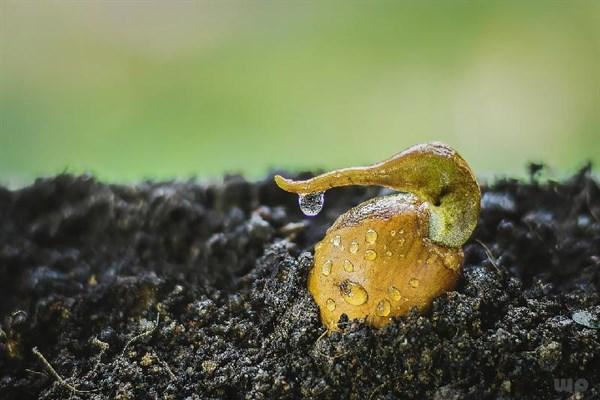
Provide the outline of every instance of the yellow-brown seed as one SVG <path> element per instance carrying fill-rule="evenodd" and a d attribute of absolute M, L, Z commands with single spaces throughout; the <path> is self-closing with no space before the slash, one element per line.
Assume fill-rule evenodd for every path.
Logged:
<path fill-rule="evenodd" d="M 343 313 L 351 319 L 363 320 L 375 327 L 381 327 L 389 323 L 392 317 L 404 315 L 414 307 L 426 311 L 434 298 L 454 288 L 459 277 L 463 260 L 462 244 L 469 238 L 478 220 L 480 195 L 479 187 L 468 165 L 453 149 L 438 143 L 415 146 L 383 162 L 367 167 L 337 170 L 305 181 L 294 182 L 278 176 L 274 179 L 282 189 L 302 195 L 325 191 L 332 187 L 352 185 L 381 185 L 403 192 L 367 201 L 341 215 L 328 230 L 324 238 L 315 248 L 315 267 L 309 272 L 308 288 L 320 309 L 322 323 L 331 331 L 338 330 L 337 323 Z"/>

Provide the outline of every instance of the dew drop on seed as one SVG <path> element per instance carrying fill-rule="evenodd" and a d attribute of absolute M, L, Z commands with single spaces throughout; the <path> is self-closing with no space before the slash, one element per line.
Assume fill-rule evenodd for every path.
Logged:
<path fill-rule="evenodd" d="M 368 249 L 370 250 L 366 250 L 364 256 L 365 259 L 371 261 L 375 260 L 377 258 L 377 254 L 374 250 Z"/>
<path fill-rule="evenodd" d="M 391 311 L 391 306 L 390 302 L 386 299 L 380 300 L 376 307 L 376 314 L 381 317 L 385 317 L 389 315 Z"/>
<path fill-rule="evenodd" d="M 418 288 L 420 283 L 418 279 L 414 278 L 413 278 L 409 280 L 409 285 L 413 288 Z"/>
<path fill-rule="evenodd" d="M 354 241 L 352 241 L 349 247 L 349 249 L 350 253 L 355 254 L 357 253 L 359 249 L 359 245 L 358 242 Z"/>
<path fill-rule="evenodd" d="M 348 260 L 345 260 L 344 263 L 344 270 L 347 272 L 353 272 L 354 270 L 354 266 L 352 262 Z"/>
<path fill-rule="evenodd" d="M 331 260 L 327 260 L 322 266 L 322 274 L 326 276 L 330 274 L 332 269 L 332 262 Z"/>
<path fill-rule="evenodd" d="M 336 235 L 331 241 L 332 245 L 336 247 L 340 247 L 341 243 L 341 237 L 340 235 Z"/>
<path fill-rule="evenodd" d="M 340 283 L 340 289 L 341 295 L 345 302 L 351 305 L 359 306 L 360 305 L 365 304 L 368 298 L 368 294 L 366 290 L 359 284 L 346 280 Z"/>
<path fill-rule="evenodd" d="M 300 194 L 298 200 L 301 211 L 307 216 L 314 216 L 318 214 L 321 210 L 323 206 L 324 202 L 324 192 L 314 192 L 316 193 Z"/>
<path fill-rule="evenodd" d="M 326 300 L 326 306 L 329 311 L 334 311 L 336 307 L 336 304 L 334 300 L 330 298 Z"/>
<path fill-rule="evenodd" d="M 372 244 L 373 244 L 376 242 L 378 235 L 376 231 L 372 229 L 369 229 L 366 233 L 365 238 L 367 243 Z"/>
<path fill-rule="evenodd" d="M 401 297 L 401 292 L 395 286 L 391 286 L 388 290 L 388 293 L 392 300 L 397 301 L 401 300 L 402 296 Z"/>

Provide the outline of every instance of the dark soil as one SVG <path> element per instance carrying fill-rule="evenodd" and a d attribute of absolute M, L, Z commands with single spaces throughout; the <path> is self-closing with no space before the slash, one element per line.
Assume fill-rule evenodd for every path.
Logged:
<path fill-rule="evenodd" d="M 328 191 L 324 211 L 316 218 L 306 219 L 299 213 L 296 197 L 276 188 L 270 178 L 252 185 L 238 177 L 228 177 L 224 184 L 202 185 L 195 183 L 145 183 L 134 186 L 105 185 L 88 176 L 58 176 L 17 191 L 0 190 L 0 399 L 102 399 L 313 398 L 336 399 L 415 398 L 450 399 L 525 398 L 529 399 L 600 398 L 600 332 L 597 317 L 600 311 L 600 187 L 587 168 L 564 182 L 548 182 L 504 180 L 484 188 L 480 224 L 465 248 L 466 262 L 458 289 L 436 300 L 429 315 L 411 314 L 378 331 L 356 322 L 341 320 L 342 331 L 327 337 L 305 284 L 313 247 L 336 217 L 350 207 L 381 193 L 378 188 L 347 188 Z M 554 380 L 564 378 L 565 387 L 556 389 Z"/>

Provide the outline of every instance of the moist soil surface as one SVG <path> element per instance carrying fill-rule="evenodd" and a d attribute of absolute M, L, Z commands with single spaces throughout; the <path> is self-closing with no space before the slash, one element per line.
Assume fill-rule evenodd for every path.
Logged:
<path fill-rule="evenodd" d="M 534 167 L 530 179 L 523 181 L 505 179 L 483 187 L 482 210 L 478 228 L 465 246 L 465 263 L 458 288 L 438 298 L 425 316 L 414 311 L 379 330 L 341 316 L 339 332 L 327 336 L 306 285 L 314 245 L 341 213 L 365 200 L 388 192 L 372 187 L 329 190 L 324 209 L 316 218 L 306 218 L 299 212 L 296 196 L 278 190 L 270 177 L 254 184 L 231 175 L 220 184 L 177 182 L 107 185 L 89 176 L 59 175 L 16 191 L 0 189 L 0 399 L 266 399 L 280 398 L 359 399 L 509 399 L 600 398 L 600 187 L 587 167 L 563 182 L 537 181 Z"/>

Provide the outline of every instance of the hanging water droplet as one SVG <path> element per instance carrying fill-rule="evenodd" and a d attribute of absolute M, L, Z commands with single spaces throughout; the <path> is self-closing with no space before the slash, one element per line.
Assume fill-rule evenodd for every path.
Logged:
<path fill-rule="evenodd" d="M 340 290 L 342 297 L 344 301 L 351 305 L 356 305 L 356 306 L 364 304 L 368 298 L 368 293 L 360 284 L 352 282 L 348 280 L 344 280 L 344 281 L 340 283 Z"/>
<path fill-rule="evenodd" d="M 392 299 L 392 300 L 397 301 L 401 300 L 402 296 L 401 297 L 401 292 L 395 286 L 391 286 L 388 290 L 388 293 Z"/>
<path fill-rule="evenodd" d="M 376 310 L 376 314 L 379 316 L 384 317 L 389 315 L 391 311 L 391 306 L 390 302 L 386 299 L 382 299 L 377 305 Z"/>
<path fill-rule="evenodd" d="M 330 298 L 326 300 L 326 306 L 329 311 L 334 311 L 336 307 L 336 304 L 334 300 Z"/>
<path fill-rule="evenodd" d="M 396 234 L 396 230 L 391 230 L 390 232 L 390 236 L 394 237 Z"/>
<path fill-rule="evenodd" d="M 418 288 L 418 287 L 420 283 L 418 279 L 414 278 L 413 278 L 409 280 L 409 285 L 413 288 Z"/>
<path fill-rule="evenodd" d="M 386 256 L 390 257 L 394 254 L 389 250 L 387 250 L 385 254 L 386 254 Z"/>
<path fill-rule="evenodd" d="M 376 242 L 378 235 L 376 231 L 372 229 L 369 229 L 366 233 L 365 238 L 367 243 L 372 244 L 373 244 Z"/>
<path fill-rule="evenodd" d="M 344 270 L 347 272 L 353 272 L 354 270 L 354 265 L 349 260 L 345 260 L 344 263 Z"/>
<path fill-rule="evenodd" d="M 366 250 L 365 253 L 364 258 L 367 260 L 372 261 L 376 259 L 377 258 L 377 254 L 374 250 L 368 249 L 370 250 Z"/>
<path fill-rule="evenodd" d="M 326 276 L 330 274 L 332 269 L 332 262 L 331 260 L 327 260 L 322 266 L 322 271 L 323 275 L 327 275 Z"/>
<path fill-rule="evenodd" d="M 349 248 L 350 253 L 355 254 L 358 252 L 359 248 L 359 246 L 358 242 L 354 241 L 352 241 Z"/>
<path fill-rule="evenodd" d="M 314 216 L 318 214 L 321 210 L 323 206 L 324 202 L 324 192 L 314 192 L 316 193 L 300 194 L 298 200 L 301 211 L 307 216 Z"/>

